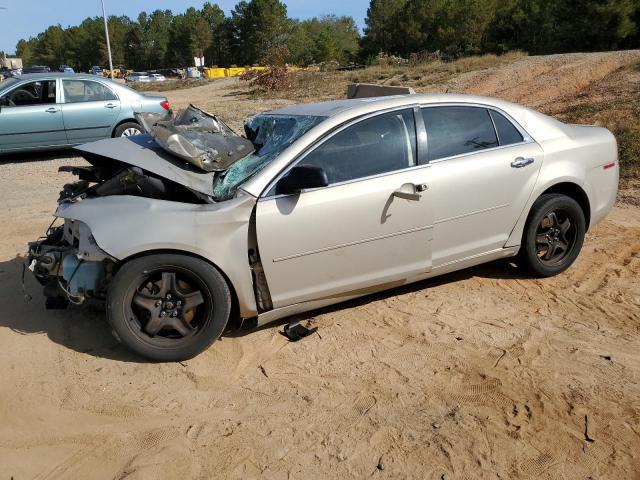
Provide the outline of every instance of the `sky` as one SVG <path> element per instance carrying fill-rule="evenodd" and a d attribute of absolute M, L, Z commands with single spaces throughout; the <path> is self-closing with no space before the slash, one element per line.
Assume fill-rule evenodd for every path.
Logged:
<path fill-rule="evenodd" d="M 59 24 L 66 27 L 78 24 L 87 17 L 101 15 L 101 7 L 100 0 L 0 0 L 0 7 L 7 7 L 0 10 L 0 50 L 12 54 L 15 50 L 15 46 L 19 39 L 34 36 L 51 25 Z M 284 0 L 290 17 L 302 19 L 325 14 L 348 15 L 355 19 L 360 28 L 363 27 L 369 0 Z M 141 11 L 150 12 L 157 9 L 170 9 L 175 13 L 181 13 L 192 5 L 199 9 L 206 0 L 105 0 L 107 15 L 127 15 L 134 20 Z M 211 3 L 217 3 L 227 14 L 239 2 L 235 0 L 211 0 Z"/>

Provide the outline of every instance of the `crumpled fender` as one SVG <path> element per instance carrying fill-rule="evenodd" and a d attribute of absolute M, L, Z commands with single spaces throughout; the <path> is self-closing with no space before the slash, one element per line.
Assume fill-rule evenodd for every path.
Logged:
<path fill-rule="evenodd" d="M 202 257 L 216 266 L 230 281 L 238 297 L 241 317 L 246 318 L 255 316 L 257 312 L 251 273 L 248 261 L 248 234 L 251 215 L 256 200 L 253 196 L 243 195 L 226 202 L 202 205 L 172 202 L 132 196 L 114 196 L 89 199 L 74 203 L 61 203 L 55 215 L 62 218 L 84 222 L 89 227 L 98 246 L 108 254 L 122 262 L 133 256 L 165 250 L 181 251 Z"/>

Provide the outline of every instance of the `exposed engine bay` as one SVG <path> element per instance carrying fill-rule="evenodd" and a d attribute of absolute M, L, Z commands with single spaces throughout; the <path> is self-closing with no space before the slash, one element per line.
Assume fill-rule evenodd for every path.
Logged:
<path fill-rule="evenodd" d="M 60 171 L 71 173 L 79 177 L 79 181 L 65 185 L 58 202 L 114 195 L 132 195 L 164 200 L 191 203 L 211 203 L 212 184 L 216 174 L 226 171 L 232 164 L 256 151 L 252 140 L 236 135 L 221 119 L 192 105 L 177 114 L 136 114 L 136 118 L 149 134 L 138 138 L 127 138 L 120 142 L 112 141 L 108 157 L 91 149 L 92 145 L 102 146 L 102 141 L 78 148 L 91 166 L 87 167 L 61 167 Z M 197 185 L 185 181 L 197 176 Z M 143 157 L 143 161 L 135 161 L 139 157 Z"/>
<path fill-rule="evenodd" d="M 59 168 L 59 172 L 68 172 L 79 177 L 79 181 L 65 184 L 58 198 L 58 202 L 70 201 L 74 202 L 82 199 L 118 195 L 140 196 L 157 199 L 189 203 L 208 203 L 212 201 L 209 197 L 170 180 L 135 166 L 125 166 L 106 158 L 86 153 L 83 157 L 94 166 L 89 167 L 77 166 L 64 166 Z"/>

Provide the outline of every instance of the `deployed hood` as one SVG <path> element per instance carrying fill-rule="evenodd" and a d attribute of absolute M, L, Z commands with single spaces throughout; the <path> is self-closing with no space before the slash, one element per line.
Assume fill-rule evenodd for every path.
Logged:
<path fill-rule="evenodd" d="M 96 167 L 104 167 L 115 162 L 120 163 L 122 168 L 129 166 L 134 166 L 163 178 L 170 180 L 189 189 L 208 196 L 212 196 L 213 182 L 216 173 L 202 171 L 189 163 L 168 153 L 153 140 L 150 135 L 133 136 L 102 140 L 77 147 L 75 148 L 82 153 L 84 158 Z"/>
<path fill-rule="evenodd" d="M 215 171 L 219 172 L 227 170 L 232 164 L 256 151 L 251 141 L 236 134 L 219 118 L 192 105 L 175 115 L 171 112 L 166 114 L 148 113 L 136 113 L 136 119 L 163 149 L 176 156 L 207 172 Z"/>

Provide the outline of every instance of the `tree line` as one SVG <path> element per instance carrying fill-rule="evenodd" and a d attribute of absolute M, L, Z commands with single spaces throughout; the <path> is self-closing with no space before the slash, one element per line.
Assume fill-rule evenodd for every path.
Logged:
<path fill-rule="evenodd" d="M 279 0 L 252 0 L 239 2 L 228 17 L 216 3 L 206 2 L 201 9 L 189 8 L 182 14 L 174 14 L 169 10 L 157 10 L 150 13 L 141 12 L 135 21 L 126 16 L 110 16 L 108 22 L 113 63 L 138 70 L 178 67 L 193 65 L 195 56 L 200 52 L 204 54 L 206 64 L 224 67 L 254 65 L 261 62 L 265 53 L 272 47 L 286 45 L 288 49 L 288 61 L 293 64 L 307 64 L 331 61 L 345 63 L 354 60 L 358 55 L 360 37 L 357 25 L 351 17 L 326 16 L 300 21 L 287 17 L 287 7 Z M 47 65 L 54 68 L 64 64 L 86 71 L 93 65 L 106 65 L 108 56 L 102 17 L 86 18 L 80 25 L 64 28 L 59 25 L 51 26 L 34 37 L 20 40 L 16 47 L 16 55 L 23 58 L 24 65 Z"/>
<path fill-rule="evenodd" d="M 640 44 L 640 2 L 636 0 L 371 0 L 362 37 L 353 17 L 331 15 L 299 21 L 288 17 L 286 5 L 279 0 L 250 0 L 239 2 L 228 16 L 216 3 L 206 2 L 201 9 L 191 8 L 178 15 L 166 9 L 140 13 L 135 21 L 126 16 L 112 16 L 108 20 L 114 64 L 139 70 L 190 65 L 198 52 L 203 52 L 208 66 L 254 65 L 263 61 L 266 53 L 273 47 L 287 46 L 287 61 L 292 64 L 304 65 L 326 62 L 348 63 L 375 59 L 380 52 L 407 57 L 413 53 L 438 51 L 452 57 L 483 53 L 503 53 L 516 48 L 534 54 L 638 48 Z M 25 65 L 42 64 L 54 67 L 64 64 L 83 70 L 107 63 L 107 51 L 102 17 L 86 18 L 80 25 L 64 28 L 59 25 L 51 26 L 33 38 L 19 40 L 15 53 L 23 59 Z"/>
<path fill-rule="evenodd" d="M 486 53 L 502 53 L 512 50 L 523 50 L 532 54 L 544 54 L 586 51 L 600 51 L 640 47 L 640 2 L 636 0 L 371 0 L 367 15 L 365 32 L 362 42 L 361 55 L 374 55 L 382 51 L 406 57 L 413 53 L 426 51 L 430 52 L 439 51 L 450 56 L 456 56 Z"/>

